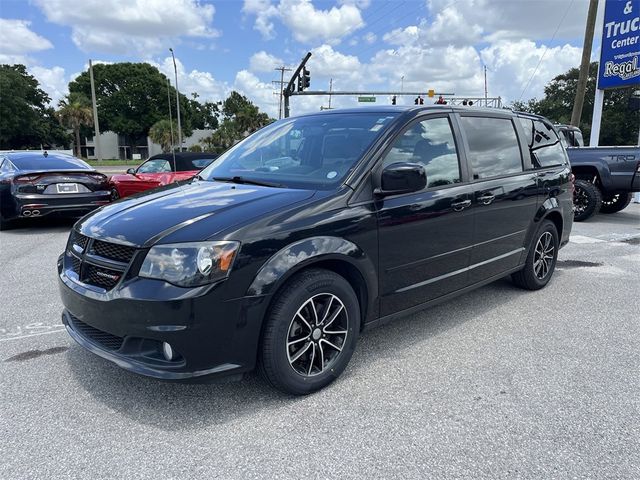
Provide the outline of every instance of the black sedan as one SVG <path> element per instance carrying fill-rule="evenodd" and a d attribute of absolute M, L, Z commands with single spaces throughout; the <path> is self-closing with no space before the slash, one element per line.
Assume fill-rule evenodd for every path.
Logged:
<path fill-rule="evenodd" d="M 76 216 L 82 215 L 110 201 L 108 177 L 98 172 L 85 162 L 72 156 L 58 152 L 26 151 L 0 152 L 0 229 L 6 229 L 16 218 L 38 217 L 54 213 Z"/>

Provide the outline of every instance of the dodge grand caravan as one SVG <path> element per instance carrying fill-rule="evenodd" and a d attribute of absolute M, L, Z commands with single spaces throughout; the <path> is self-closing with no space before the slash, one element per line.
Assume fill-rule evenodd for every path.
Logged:
<path fill-rule="evenodd" d="M 272 386 L 291 394 L 306 394 L 324 387 L 340 375 L 350 360 L 361 330 L 446 300 L 510 274 L 517 286 L 532 290 L 543 288 L 552 278 L 559 248 L 567 244 L 571 228 L 573 180 L 565 151 L 552 125 L 545 118 L 499 110 L 420 106 L 414 108 L 382 107 L 324 112 L 280 120 L 240 142 L 187 183 L 174 184 L 106 206 L 78 221 L 58 262 L 59 284 L 64 307 L 63 320 L 70 335 L 84 347 L 130 371 L 162 379 L 177 380 L 216 375 L 240 375 L 257 367 Z"/>

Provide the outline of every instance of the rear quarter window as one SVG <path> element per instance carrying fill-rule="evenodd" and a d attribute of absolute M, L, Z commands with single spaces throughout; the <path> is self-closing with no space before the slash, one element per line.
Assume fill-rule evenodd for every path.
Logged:
<path fill-rule="evenodd" d="M 473 178 L 478 179 L 488 178 L 516 173 L 523 171 L 522 159 L 517 134 L 511 119 L 503 118 L 472 116 L 461 116 L 462 127 L 465 132 L 469 149 L 468 153 L 471 163 Z"/>
<path fill-rule="evenodd" d="M 564 165 L 568 163 L 565 149 L 562 142 L 551 125 L 539 120 L 519 117 L 519 120 L 525 132 L 525 136 L 534 168 L 543 168 L 555 166 Z"/>

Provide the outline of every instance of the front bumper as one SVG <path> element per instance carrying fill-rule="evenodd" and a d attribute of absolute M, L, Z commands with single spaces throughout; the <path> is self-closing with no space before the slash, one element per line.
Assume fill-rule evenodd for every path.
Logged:
<path fill-rule="evenodd" d="M 175 287 L 160 281 L 134 278 L 105 293 L 97 292 L 66 275 L 62 258 L 58 262 L 60 294 L 65 308 L 61 318 L 71 337 L 83 347 L 131 372 L 165 380 L 181 380 L 198 377 L 240 374 L 252 370 L 255 364 L 262 320 L 266 303 L 266 297 L 243 297 L 229 300 L 224 283 L 205 289 L 188 289 Z M 179 356 L 170 362 L 162 356 L 161 342 L 168 342 Z"/>
<path fill-rule="evenodd" d="M 36 216 L 43 216 L 52 213 L 61 213 L 71 215 L 82 215 L 110 202 L 110 192 L 105 190 L 88 193 L 68 195 L 68 194 L 51 195 L 37 194 L 14 194 L 15 210 L 17 216 L 25 217 Z M 37 212 L 34 216 L 33 212 Z"/>

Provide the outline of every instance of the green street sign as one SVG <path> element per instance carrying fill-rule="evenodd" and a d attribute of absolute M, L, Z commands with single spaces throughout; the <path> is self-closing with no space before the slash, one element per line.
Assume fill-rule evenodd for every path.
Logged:
<path fill-rule="evenodd" d="M 376 97 L 374 96 L 362 96 L 358 97 L 358 102 L 360 102 L 371 103 L 376 102 Z"/>

